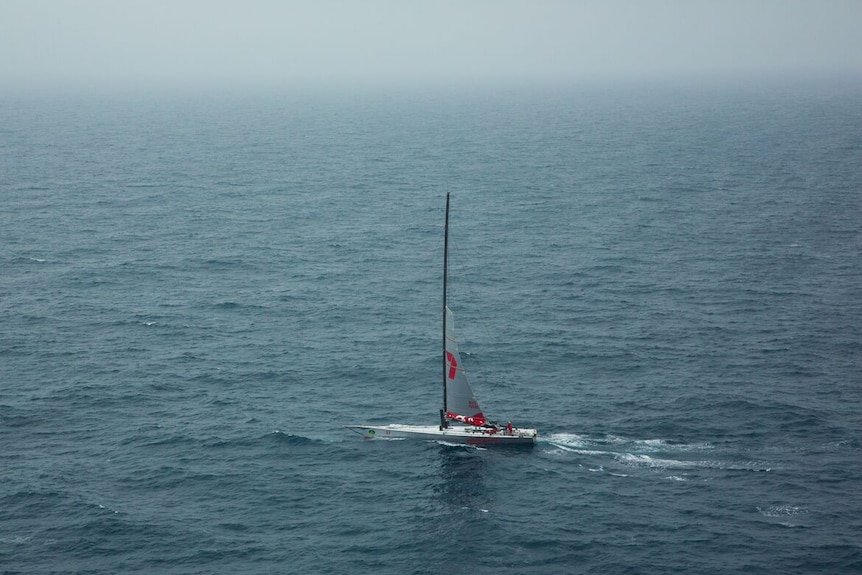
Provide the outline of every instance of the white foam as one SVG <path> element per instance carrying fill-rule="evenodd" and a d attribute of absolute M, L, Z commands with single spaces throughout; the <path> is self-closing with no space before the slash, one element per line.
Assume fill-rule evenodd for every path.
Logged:
<path fill-rule="evenodd" d="M 662 438 L 636 439 L 613 435 L 607 435 L 603 437 L 591 437 L 587 435 L 568 433 L 549 434 L 548 439 L 554 445 L 589 449 L 599 447 L 605 447 L 616 451 L 651 452 L 683 452 L 709 450 L 714 449 L 713 445 L 707 442 L 695 443 L 681 443 Z"/>
<path fill-rule="evenodd" d="M 689 461 L 684 461 L 669 459 L 654 458 L 643 454 L 634 454 L 626 453 L 617 455 L 617 460 L 627 465 L 638 467 L 645 467 L 665 469 L 670 468 L 712 467 L 721 467 L 717 462 Z"/>
<path fill-rule="evenodd" d="M 709 442 L 689 443 L 682 443 L 672 439 L 660 438 L 634 439 L 610 434 L 594 437 L 582 434 L 566 433 L 558 433 L 547 436 L 547 440 L 554 449 L 548 453 L 563 454 L 575 454 L 583 456 L 600 458 L 600 461 L 592 461 L 590 471 L 596 471 L 595 467 L 600 463 L 601 459 L 614 460 L 626 467 L 665 470 L 710 469 L 748 471 L 770 471 L 772 467 L 761 461 L 724 461 L 716 459 L 689 459 L 689 455 L 714 450 L 715 446 Z M 683 474 L 674 474 L 665 478 L 678 481 L 689 481 Z"/>
<path fill-rule="evenodd" d="M 552 434 L 547 437 L 549 441 L 554 444 L 561 444 L 571 446 L 583 446 L 589 439 L 585 436 L 568 433 L 560 433 L 558 434 Z"/>
<path fill-rule="evenodd" d="M 777 520 L 776 523 L 785 527 L 797 527 L 801 525 L 797 520 L 802 516 L 807 515 L 810 511 L 806 508 L 789 504 L 780 505 L 765 507 L 756 507 L 757 511 L 765 517 Z"/>
<path fill-rule="evenodd" d="M 762 515 L 769 517 L 783 517 L 794 516 L 808 513 L 808 509 L 803 507 L 787 504 L 774 506 L 763 508 L 758 506 L 757 509 Z"/>
<path fill-rule="evenodd" d="M 14 536 L 6 538 L 0 538 L 0 543 L 9 544 L 22 544 L 28 542 L 31 538 L 31 536 Z"/>
<path fill-rule="evenodd" d="M 487 450 L 479 445 L 471 444 L 455 443 L 442 440 L 435 441 L 440 445 L 451 447 L 457 447 L 469 449 L 482 450 Z M 390 438 L 390 440 L 402 440 L 407 438 Z"/>
<path fill-rule="evenodd" d="M 474 509 L 468 506 L 463 506 L 459 508 L 466 511 L 474 511 Z M 475 510 L 483 513 L 487 513 L 490 511 L 487 509 L 479 508 Z"/>
<path fill-rule="evenodd" d="M 713 445 L 707 442 L 693 443 L 682 443 L 666 439 L 657 438 L 649 439 L 633 439 L 610 435 L 607 440 L 613 444 L 630 446 L 632 450 L 652 452 L 657 451 L 668 452 L 709 450 L 714 449 Z"/>
<path fill-rule="evenodd" d="M 574 453 L 582 455 L 608 455 L 613 454 L 610 452 L 585 449 L 578 449 L 560 444 L 554 443 L 553 442 L 550 444 L 559 449 L 567 452 Z"/>

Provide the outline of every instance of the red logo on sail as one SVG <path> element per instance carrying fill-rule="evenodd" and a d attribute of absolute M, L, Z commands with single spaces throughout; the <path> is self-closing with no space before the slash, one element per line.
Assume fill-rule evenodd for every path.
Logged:
<path fill-rule="evenodd" d="M 458 365 L 453 354 L 446 350 L 446 355 L 447 361 L 449 365 L 448 379 L 454 379 L 455 377 L 457 365 Z"/>

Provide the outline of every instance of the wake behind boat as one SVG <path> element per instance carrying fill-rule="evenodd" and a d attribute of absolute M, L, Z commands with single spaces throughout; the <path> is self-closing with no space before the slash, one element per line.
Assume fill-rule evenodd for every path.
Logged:
<path fill-rule="evenodd" d="M 504 426 L 487 420 L 472 391 L 463 368 L 454 333 L 454 317 L 446 302 L 448 256 L 449 193 L 447 194 L 444 233 L 443 300 L 443 405 L 440 411 L 440 425 L 410 425 L 400 424 L 378 425 L 349 425 L 345 427 L 368 438 L 437 440 L 465 444 L 520 445 L 534 445 L 537 435 L 537 429 L 516 428 L 509 422 Z"/>

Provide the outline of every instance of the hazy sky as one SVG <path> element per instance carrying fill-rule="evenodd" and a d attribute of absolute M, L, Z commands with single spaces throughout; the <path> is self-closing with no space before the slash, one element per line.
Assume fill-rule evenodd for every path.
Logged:
<path fill-rule="evenodd" d="M 862 69 L 862 0 L 297 0 L 0 0 L 0 86 L 58 85 L 129 86 L 173 84 L 288 85 L 319 82 L 511 82 L 581 82 L 594 80 L 660 77 L 822 73 L 859 76 Z"/>

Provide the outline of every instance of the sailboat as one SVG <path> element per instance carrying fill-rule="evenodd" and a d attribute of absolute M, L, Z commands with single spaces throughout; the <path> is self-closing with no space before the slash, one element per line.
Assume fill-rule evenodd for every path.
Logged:
<path fill-rule="evenodd" d="M 410 439 L 433 440 L 459 444 L 504 445 L 534 445 L 538 430 L 513 427 L 509 421 L 505 426 L 487 420 L 475 397 L 467 379 L 460 356 L 454 329 L 454 317 L 447 304 L 449 196 L 447 192 L 445 216 L 443 271 L 443 339 L 442 354 L 443 374 L 442 378 L 443 402 L 438 425 L 412 425 L 395 423 L 386 425 L 349 425 L 345 427 L 360 434 L 367 439 Z"/>

